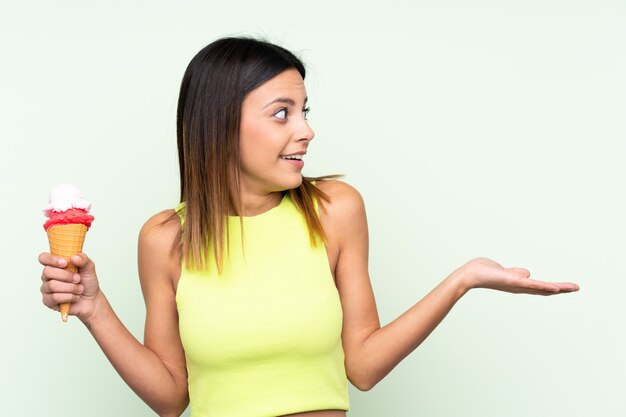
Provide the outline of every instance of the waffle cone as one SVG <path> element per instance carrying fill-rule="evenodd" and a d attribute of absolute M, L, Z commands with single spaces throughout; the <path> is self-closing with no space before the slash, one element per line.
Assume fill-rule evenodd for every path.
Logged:
<path fill-rule="evenodd" d="M 65 224 L 63 225 L 57 225 L 49 227 L 47 231 L 51 254 L 62 257 L 67 260 L 67 265 L 64 269 L 73 272 L 77 272 L 77 267 L 70 263 L 70 257 L 82 251 L 84 241 L 87 230 L 86 226 L 82 224 Z M 70 307 L 70 303 L 62 303 L 60 306 L 63 321 L 67 321 Z"/>

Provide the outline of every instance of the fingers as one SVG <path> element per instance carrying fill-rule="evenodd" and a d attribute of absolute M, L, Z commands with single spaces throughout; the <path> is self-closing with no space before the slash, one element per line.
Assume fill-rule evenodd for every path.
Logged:
<path fill-rule="evenodd" d="M 70 259 L 71 263 L 80 269 L 81 269 L 81 272 L 91 273 L 95 272 L 95 265 L 91 259 L 87 255 L 83 253 L 76 254 L 78 255 L 73 255 Z"/>
<path fill-rule="evenodd" d="M 571 282 L 550 282 L 528 279 L 529 286 L 536 289 L 548 291 L 554 294 L 562 293 L 566 293 L 579 291 L 580 287 L 576 284 Z"/>
<path fill-rule="evenodd" d="M 55 278 L 50 276 L 42 275 L 42 284 L 40 288 L 43 304 L 52 309 L 57 309 L 58 305 L 62 303 L 70 303 L 78 301 L 84 290 L 84 286 L 80 284 L 64 281 L 57 278 L 66 278 L 62 275 L 68 275 L 75 276 L 79 278 L 78 274 L 73 274 L 66 271 L 55 268 L 52 268 L 52 271 L 49 275 L 61 277 Z"/>
<path fill-rule="evenodd" d="M 41 277 L 42 281 L 57 280 L 65 282 L 69 282 L 78 283 L 80 280 L 80 275 L 71 271 L 66 270 L 62 269 L 56 267 L 46 266 L 43 270 Z"/>
<path fill-rule="evenodd" d="M 567 293 L 579 291 L 580 287 L 576 284 L 571 282 L 549 282 L 530 279 L 530 271 L 524 268 L 514 267 L 506 269 L 519 278 L 523 278 L 528 279 L 527 283 L 529 288 L 535 289 L 543 295 L 552 295 L 562 293 Z"/>
<path fill-rule="evenodd" d="M 80 300 L 80 295 L 65 293 L 57 293 L 47 294 L 42 292 L 42 298 L 43 304 L 49 308 L 59 311 L 59 304 L 66 303 L 74 303 Z"/>
<path fill-rule="evenodd" d="M 570 282 L 554 282 L 556 283 L 552 283 L 556 285 L 560 288 L 560 292 L 575 292 L 580 290 L 580 286 L 578 284 Z"/>
<path fill-rule="evenodd" d="M 72 303 L 78 301 L 84 290 L 84 285 L 68 283 L 56 280 L 45 280 L 42 284 L 40 288 L 43 304 L 50 308 L 55 309 L 62 303 Z"/>
<path fill-rule="evenodd" d="M 527 289 L 538 292 L 543 294 L 550 295 L 559 293 L 560 291 L 559 287 L 550 283 L 528 279 L 526 279 L 524 285 Z"/>
<path fill-rule="evenodd" d="M 84 290 L 84 286 L 80 284 L 75 284 L 63 282 L 55 280 L 48 281 L 44 281 L 41 286 L 41 291 L 43 294 L 68 293 L 78 295 L 82 294 Z"/>
<path fill-rule="evenodd" d="M 512 292 L 540 295 L 552 295 L 575 292 L 581 288 L 577 284 L 569 282 L 547 282 L 530 279 L 517 279 L 518 290 Z"/>
<path fill-rule="evenodd" d="M 67 282 L 79 282 L 80 276 L 64 269 L 68 264 L 67 260 L 62 257 L 53 255 L 49 253 L 41 253 L 38 258 L 38 260 L 44 267 L 42 276 L 42 280 L 56 279 Z M 70 262 L 75 266 L 79 268 L 81 273 L 95 273 L 95 266 L 92 260 L 88 256 L 83 253 L 78 254 L 70 257 Z"/>
<path fill-rule="evenodd" d="M 66 282 L 77 282 L 81 279 L 78 275 L 64 269 L 68 265 L 67 260 L 62 257 L 56 256 L 49 253 L 43 253 L 39 255 L 38 260 L 44 266 L 41 278 L 44 281 L 52 279 L 60 280 Z"/>
<path fill-rule="evenodd" d="M 60 268 L 64 268 L 67 266 L 67 262 L 64 258 L 47 253 L 41 253 L 38 258 L 39 263 L 45 266 L 52 266 Z"/>
<path fill-rule="evenodd" d="M 61 257 L 53 255 L 49 253 L 41 253 L 37 260 L 44 266 L 41 277 L 42 283 L 40 288 L 43 304 L 49 308 L 59 311 L 59 304 L 64 303 L 73 303 L 78 301 L 84 290 L 84 286 L 79 283 L 81 279 L 79 274 L 64 269 L 67 265 L 67 260 Z"/>
<path fill-rule="evenodd" d="M 524 268 L 517 267 L 514 267 L 510 268 L 506 268 L 510 271 L 513 272 L 516 276 L 520 276 L 524 278 L 529 278 L 530 275 L 530 271 Z"/>

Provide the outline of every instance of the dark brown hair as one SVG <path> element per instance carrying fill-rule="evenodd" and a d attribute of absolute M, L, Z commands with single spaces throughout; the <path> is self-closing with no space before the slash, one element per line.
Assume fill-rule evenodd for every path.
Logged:
<path fill-rule="evenodd" d="M 251 38 L 222 38 L 204 47 L 190 62 L 183 76 L 178 103 L 177 118 L 177 135 L 180 175 L 180 201 L 185 203 L 183 213 L 185 220 L 172 247 L 189 269 L 208 269 L 208 249 L 211 242 L 217 270 L 221 272 L 225 245 L 228 240 L 227 216 L 234 211 L 241 216 L 242 210 L 239 180 L 240 159 L 239 150 L 239 134 L 242 104 L 246 95 L 257 87 L 286 70 L 294 68 L 305 78 L 305 69 L 301 61 L 288 50 L 265 41 Z M 305 218 L 309 229 L 310 243 L 316 246 L 316 235 L 322 239 L 326 239 L 319 217 L 314 207 L 314 200 L 328 200 L 328 196 L 314 185 L 314 181 L 319 181 L 339 176 L 326 176 L 314 178 L 304 177 L 300 187 L 286 191 Z"/>

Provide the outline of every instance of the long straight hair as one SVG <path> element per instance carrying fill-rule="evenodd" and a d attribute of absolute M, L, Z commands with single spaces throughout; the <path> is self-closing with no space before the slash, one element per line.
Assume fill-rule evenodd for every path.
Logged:
<path fill-rule="evenodd" d="M 233 211 L 238 214 L 243 225 L 239 175 L 240 169 L 239 139 L 242 104 L 246 95 L 257 87 L 286 70 L 294 68 L 305 78 L 304 64 L 291 52 L 281 47 L 262 40 L 242 37 L 236 38 L 229 37 L 216 40 L 199 51 L 189 64 L 184 74 L 180 90 L 177 114 L 177 139 L 180 175 L 180 203 L 184 202 L 183 214 L 185 220 L 172 246 L 172 251 L 177 253 L 187 268 L 203 270 L 208 269 L 209 260 L 207 256 L 210 243 L 213 248 L 213 254 L 218 273 L 222 270 L 225 244 L 228 240 L 227 216 Z M 310 243 L 315 246 L 318 236 L 325 242 L 326 237 L 314 205 L 314 200 L 328 200 L 328 196 L 315 186 L 313 182 L 339 177 L 332 175 L 314 178 L 304 177 L 299 187 L 287 191 L 291 199 L 304 216 L 309 230 Z"/>

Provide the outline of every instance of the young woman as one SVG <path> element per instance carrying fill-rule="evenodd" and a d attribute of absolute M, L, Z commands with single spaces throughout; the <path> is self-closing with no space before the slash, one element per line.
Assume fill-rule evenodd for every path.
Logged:
<path fill-rule="evenodd" d="M 473 259 L 453 272 L 424 298 L 388 325 L 381 327 L 368 274 L 368 235 L 364 203 L 356 189 L 331 177 L 309 178 L 302 177 L 303 159 L 315 136 L 306 119 L 305 69 L 291 52 L 267 42 L 244 38 L 224 38 L 209 44 L 192 59 L 185 73 L 179 97 L 177 127 L 182 204 L 157 214 L 147 221 L 140 232 L 138 254 L 139 274 L 147 311 L 143 344 L 136 340 L 118 319 L 98 283 L 94 262 L 82 253 L 70 259 L 80 270 L 75 274 L 64 270 L 67 261 L 43 252 L 38 258 L 43 268 L 41 292 L 44 304 L 55 311 L 62 302 L 72 302 L 70 314 L 77 316 L 86 326 L 125 382 L 160 416 L 179 416 L 190 402 L 192 417 L 263 417 L 291 415 L 305 417 L 344 417 L 348 407 L 347 380 L 361 390 L 369 390 L 427 337 L 460 298 L 472 288 L 488 288 L 509 292 L 549 295 L 579 290 L 577 284 L 540 282 L 529 278 L 526 268 L 504 268 L 488 258 Z"/>

